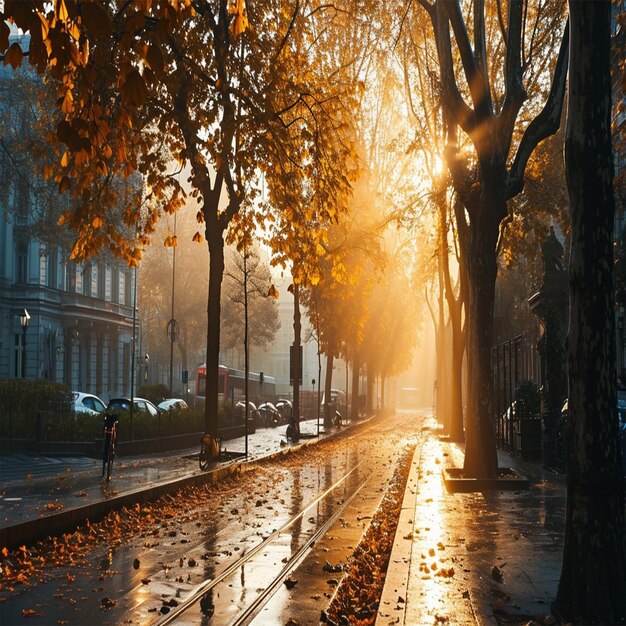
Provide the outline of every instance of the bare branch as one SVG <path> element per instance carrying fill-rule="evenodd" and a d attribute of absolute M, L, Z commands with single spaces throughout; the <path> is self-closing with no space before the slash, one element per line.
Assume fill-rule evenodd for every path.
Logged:
<path fill-rule="evenodd" d="M 504 154 L 508 154 L 515 122 L 520 109 L 527 96 L 522 80 L 521 49 L 522 17 L 522 0 L 510 0 L 509 11 L 506 54 L 505 78 L 506 82 L 504 103 L 498 119 L 498 135 L 504 146 Z"/>
<path fill-rule="evenodd" d="M 444 6 L 452 27 L 461 58 L 462 64 L 473 102 L 477 126 L 491 116 L 493 112 L 487 73 L 482 71 L 475 58 L 458 0 L 452 2 L 445 2 Z M 481 19 L 477 19 L 480 26 Z M 482 54 L 486 56 L 484 49 Z M 481 0 L 477 0 L 480 4 Z"/>
<path fill-rule="evenodd" d="M 524 183 L 524 175 L 526 166 L 531 154 L 540 141 L 553 134 L 558 130 L 565 96 L 565 88 L 568 65 L 569 41 L 569 19 L 568 19 L 563 36 L 555 68 L 550 91 L 546 102 L 542 110 L 528 126 L 522 138 L 508 176 L 506 188 L 506 200 L 510 199 L 522 191 Z"/>
<path fill-rule="evenodd" d="M 464 131 L 470 136 L 476 127 L 475 113 L 464 100 L 459 90 L 454 73 L 450 34 L 449 21 L 447 13 L 440 5 L 435 5 L 435 9 L 430 14 L 433 25 L 438 52 L 441 78 L 444 95 L 444 103 Z"/>

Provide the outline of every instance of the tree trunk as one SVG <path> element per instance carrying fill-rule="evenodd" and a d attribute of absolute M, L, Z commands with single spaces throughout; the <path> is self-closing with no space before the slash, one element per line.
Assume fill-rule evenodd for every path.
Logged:
<path fill-rule="evenodd" d="M 360 407 L 359 388 L 360 366 L 360 361 L 355 349 L 355 355 L 353 359 L 352 376 L 352 396 L 351 419 L 356 420 L 359 418 Z"/>
<path fill-rule="evenodd" d="M 461 317 L 461 307 L 460 303 L 456 303 L 455 310 L 451 310 L 452 336 L 451 380 L 450 409 L 450 440 L 460 442 L 464 440 L 462 393 L 463 387 L 462 382 L 463 360 L 465 349 L 465 343 L 461 326 L 462 322 Z"/>
<path fill-rule="evenodd" d="M 332 381 L 334 354 L 334 350 L 332 346 L 329 346 L 327 358 L 324 392 L 324 396 L 325 400 L 324 405 L 324 428 L 330 428 L 332 422 L 330 401 L 331 397 Z"/>
<path fill-rule="evenodd" d="M 301 317 L 299 301 L 299 285 L 294 283 L 293 287 L 294 301 L 294 324 L 293 322 L 294 334 L 293 367 L 293 400 L 292 423 L 295 441 L 299 438 L 300 428 L 300 417 L 299 394 L 301 365 L 300 360 L 301 332 Z"/>
<path fill-rule="evenodd" d="M 464 471 L 467 476 L 478 478 L 495 478 L 497 474 L 497 454 L 492 415 L 492 402 L 491 351 L 495 284 L 497 268 L 496 257 L 496 248 L 498 236 L 498 220 L 494 220 L 490 206 L 486 205 L 473 212 L 475 217 L 472 222 L 469 245 L 469 256 L 467 266 L 469 283 L 468 332 L 468 365 L 470 376 L 468 385 L 469 401 L 468 411 L 466 416 L 467 426 Z"/>
<path fill-rule="evenodd" d="M 223 231 L 215 219 L 211 222 L 211 226 L 207 220 L 206 236 L 209 252 L 209 283 L 207 309 L 208 316 L 207 327 L 205 419 L 205 431 L 217 438 L 218 432 L 218 380 L 220 345 L 221 288 L 224 270 L 224 248 Z M 211 215 L 211 210 L 205 210 L 205 216 Z"/>
<path fill-rule="evenodd" d="M 624 510 L 624 490 L 616 408 L 614 302 L 612 275 L 613 261 L 612 244 L 614 209 L 610 115 L 610 0 L 585 2 L 569 0 L 571 31 L 569 101 L 565 146 L 566 168 L 572 230 L 569 274 L 570 316 L 568 343 L 568 369 L 569 377 L 567 502 L 565 540 L 560 583 L 554 607 L 566 620 L 591 624 L 624 624 L 626 620 L 626 528 Z"/>
<path fill-rule="evenodd" d="M 447 337 L 447 326 L 445 322 L 444 291 L 443 270 L 440 254 L 438 269 L 438 274 L 439 294 L 437 300 L 438 311 L 437 336 L 437 381 L 436 404 L 437 420 L 443 425 L 443 432 L 446 436 L 450 434 L 449 392 L 449 357 Z"/>
<path fill-rule="evenodd" d="M 371 365 L 368 363 L 366 366 L 366 413 L 368 416 L 372 414 L 374 409 L 373 399 L 375 386 L 374 383 L 375 377 L 373 373 Z"/>
<path fill-rule="evenodd" d="M 452 332 L 452 346 L 450 380 L 450 397 L 449 408 L 450 412 L 449 425 L 449 434 L 452 441 L 460 442 L 464 440 L 463 407 L 463 361 L 466 348 L 465 332 L 463 326 L 463 305 L 466 299 L 466 286 L 467 278 L 465 266 L 465 250 L 467 246 L 466 227 L 463 216 L 459 217 L 458 211 L 462 208 L 455 204 L 455 211 L 459 225 L 457 229 L 460 250 L 458 292 L 458 296 L 455 296 L 450 273 L 447 239 L 448 223 L 447 217 L 448 206 L 447 203 L 439 207 L 440 223 L 440 229 L 447 234 L 442 241 L 444 245 L 443 266 L 443 273 L 445 285 L 445 295 L 449 313 Z"/>

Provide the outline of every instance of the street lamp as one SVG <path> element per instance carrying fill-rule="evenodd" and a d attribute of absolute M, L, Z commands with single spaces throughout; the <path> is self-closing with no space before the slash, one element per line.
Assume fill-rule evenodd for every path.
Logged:
<path fill-rule="evenodd" d="M 29 323 L 30 317 L 28 312 L 25 308 L 20 315 L 20 323 L 22 327 L 23 334 L 22 347 L 22 378 L 25 379 L 26 377 L 26 334 Z"/>

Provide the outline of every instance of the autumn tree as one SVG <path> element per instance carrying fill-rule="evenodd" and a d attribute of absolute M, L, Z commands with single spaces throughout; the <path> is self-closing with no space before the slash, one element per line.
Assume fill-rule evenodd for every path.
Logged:
<path fill-rule="evenodd" d="M 175 339 L 175 350 L 176 360 L 180 359 L 182 370 L 190 370 L 203 361 L 205 353 L 204 330 L 206 326 L 206 311 L 208 267 L 208 256 L 205 246 L 191 240 L 198 227 L 194 215 L 189 211 L 179 216 L 175 224 L 172 216 L 162 217 L 157 225 L 154 236 L 155 243 L 146 249 L 138 269 L 138 308 L 143 336 L 143 346 L 150 356 L 149 368 L 154 372 L 165 373 L 170 357 L 170 342 L 166 332 L 172 309 L 172 295 L 174 298 L 174 316 L 178 323 L 179 332 Z M 159 242 L 175 244 L 175 248 L 170 245 L 166 246 Z M 176 252 L 176 263 L 174 267 L 174 248 Z"/>
<path fill-rule="evenodd" d="M 565 540 L 561 573 L 554 609 L 568 622 L 591 624 L 624 624 L 626 619 L 626 531 L 623 470 L 616 401 L 615 330 L 613 279 L 613 234 L 615 201 L 613 191 L 613 156 L 611 144 L 611 92 L 610 61 L 611 1 L 581 2 L 570 0 L 571 51 L 565 155 L 571 226 L 569 277 L 570 310 L 567 353 L 569 385 L 567 437 L 567 498 Z"/>
<path fill-rule="evenodd" d="M 270 293 L 272 278 L 268 264 L 262 260 L 258 246 L 240 251 L 230 248 L 226 258 L 223 293 L 222 297 L 222 319 L 221 326 L 223 351 L 235 351 L 242 348 L 244 341 L 243 333 L 244 325 L 244 281 L 248 292 L 247 304 L 250 333 L 249 346 L 263 347 L 272 342 L 280 326 L 276 300 Z M 244 253 L 246 262 L 244 268 Z"/>
<path fill-rule="evenodd" d="M 494 294 L 500 226 L 508 214 L 508 201 L 522 191 L 527 161 L 539 142 L 557 130 L 563 101 L 567 63 L 568 33 L 563 34 L 564 2 L 537 4 L 523 1 L 509 3 L 506 16 L 501 3 L 487 9 L 483 0 L 468 2 L 418 0 L 430 18 L 436 43 L 446 135 L 446 161 L 451 173 L 455 190 L 462 204 L 461 218 L 467 221 L 467 244 L 465 248 L 469 286 L 468 299 L 468 406 L 464 470 L 468 476 L 495 477 L 498 471 L 491 400 L 491 352 Z M 470 139 L 473 153 L 459 149 L 458 128 Z M 519 113 L 523 108 L 534 112 L 532 119 Z M 488 56 L 488 50 L 505 50 L 503 54 Z M 552 79 L 547 81 L 546 68 L 552 69 Z"/>
<path fill-rule="evenodd" d="M 315 180 L 318 202 L 329 201 L 349 185 L 343 164 L 350 153 L 343 130 L 350 118 L 349 94 L 340 68 L 321 67 L 318 47 L 319 21 L 326 21 L 326 8 L 314 2 L 281 2 L 270 0 L 246 6 L 244 0 L 211 2 L 204 0 L 137 1 L 122 4 L 74 0 L 60 0 L 52 5 L 6 0 L 4 14 L 31 35 L 29 62 L 56 81 L 61 118 L 49 140 L 58 140 L 59 168 L 54 177 L 61 191 L 69 191 L 82 201 L 79 209 L 65 212 L 63 219 L 75 228 L 78 236 L 72 256 L 80 259 L 105 245 L 135 264 L 161 212 L 173 213 L 184 205 L 184 194 L 173 161 L 190 167 L 191 195 L 201 204 L 196 219 L 203 224 L 210 257 L 208 300 L 206 431 L 217 436 L 217 399 L 221 284 L 224 270 L 224 236 L 235 215 L 258 194 L 260 177 L 269 190 L 280 188 L 288 178 Z M 141 202 L 128 204 L 121 220 L 111 220 L 107 211 L 115 196 L 108 182 L 118 173 L 126 175 L 135 171 L 143 173 L 147 191 Z M 4 55 L 5 62 L 17 67 L 22 61 L 22 51 L 11 45 Z M 119 233 L 119 224 L 136 228 L 137 237 L 130 241 Z M 6 49 L 8 40 L 4 24 L 0 36 L 0 49 Z M 293 209 L 283 203 L 271 208 L 280 211 Z"/>

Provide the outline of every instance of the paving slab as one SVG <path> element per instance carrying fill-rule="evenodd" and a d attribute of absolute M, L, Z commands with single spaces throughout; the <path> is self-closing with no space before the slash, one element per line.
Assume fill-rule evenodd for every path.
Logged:
<path fill-rule="evenodd" d="M 543 618 L 550 613 L 550 604 L 556 593 L 560 571 L 565 509 L 565 487 L 561 477 L 500 451 L 499 464 L 517 469 L 529 478 L 530 486 L 527 491 L 492 491 L 469 493 L 447 493 L 442 478 L 442 467 L 462 467 L 464 446 L 439 440 L 437 427 L 432 422 L 432 429 L 422 448 L 416 450 L 402 513 L 376 624 L 380 626 L 393 625 L 422 626 L 448 624 L 458 626 L 491 626 L 502 623 L 523 623 L 533 617 Z M 417 472 L 417 488 L 411 478 Z"/>

